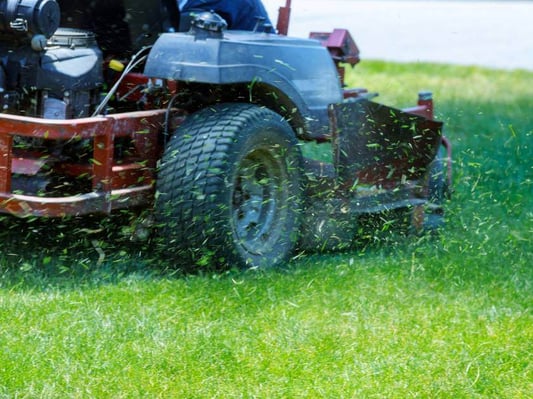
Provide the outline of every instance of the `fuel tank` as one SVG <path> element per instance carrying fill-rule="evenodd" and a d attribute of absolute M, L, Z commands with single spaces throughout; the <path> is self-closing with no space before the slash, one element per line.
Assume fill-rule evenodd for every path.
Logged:
<path fill-rule="evenodd" d="M 190 82 L 224 85 L 243 83 L 248 84 L 260 83 L 271 86 L 291 99 L 300 112 L 308 121 L 310 130 L 320 130 L 329 125 L 327 109 L 329 104 L 342 102 L 343 94 L 336 68 L 329 52 L 316 40 L 293 38 L 267 33 L 258 33 L 242 31 L 226 31 L 219 37 L 209 37 L 199 36 L 193 33 L 166 33 L 161 35 L 152 48 L 145 67 L 145 74 L 150 77 Z"/>

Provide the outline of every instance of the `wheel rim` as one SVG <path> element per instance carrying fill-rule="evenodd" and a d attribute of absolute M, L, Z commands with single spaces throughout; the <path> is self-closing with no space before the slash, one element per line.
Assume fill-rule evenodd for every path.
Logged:
<path fill-rule="evenodd" d="M 285 213 L 286 195 L 283 189 L 283 180 L 286 180 L 282 163 L 269 152 L 264 150 L 258 150 L 249 154 L 241 161 L 237 171 L 232 199 L 232 214 L 233 230 L 238 242 L 248 254 L 260 255 L 269 250 L 278 240 Z"/>

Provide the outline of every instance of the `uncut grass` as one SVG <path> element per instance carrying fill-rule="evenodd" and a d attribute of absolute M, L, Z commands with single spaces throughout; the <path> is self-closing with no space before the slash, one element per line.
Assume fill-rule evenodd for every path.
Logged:
<path fill-rule="evenodd" d="M 364 62 L 347 75 L 351 85 L 364 86 L 381 93 L 379 100 L 390 105 L 411 106 L 419 89 L 433 89 L 439 117 L 446 121 L 446 133 L 454 144 L 454 198 L 448 205 L 446 229 L 437 237 L 407 237 L 388 231 L 364 230 L 365 240 L 349 253 L 301 255 L 285 268 L 261 272 L 227 272 L 186 275 L 169 271 L 142 246 L 131 246 L 117 230 L 106 229 L 108 221 L 61 222 L 51 228 L 45 223 L 3 224 L 4 249 L 0 257 L 0 397 L 375 397 L 528 397 L 532 390 L 532 255 L 533 205 L 531 200 L 533 172 L 531 100 L 533 96 L 533 73 L 492 71 L 476 68 L 420 64 L 392 64 Z"/>

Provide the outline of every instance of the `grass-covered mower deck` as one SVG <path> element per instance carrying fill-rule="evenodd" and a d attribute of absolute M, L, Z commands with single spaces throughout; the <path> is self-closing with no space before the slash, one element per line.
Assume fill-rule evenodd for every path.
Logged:
<path fill-rule="evenodd" d="M 373 95 L 362 89 L 345 89 L 343 63 L 357 64 L 359 52 L 347 30 L 312 34 L 310 40 L 286 37 L 290 0 L 281 10 L 276 33 L 259 21 L 255 32 L 227 31 L 222 17 L 209 11 L 181 17 L 190 26 L 168 26 L 179 19 L 163 2 L 122 1 L 117 3 L 129 17 L 127 28 L 109 33 L 94 26 L 94 32 L 68 14 L 61 15 L 60 7 L 98 22 L 97 15 L 106 15 L 106 3 L 89 5 L 36 0 L 23 7 L 9 3 L 0 23 L 0 87 L 2 91 L 0 122 L 0 212 L 20 216 L 58 217 L 112 212 L 119 209 L 143 210 L 154 217 L 154 242 L 166 248 L 178 260 L 256 267 L 275 265 L 288 259 L 295 249 L 333 249 L 352 241 L 359 216 L 397 209 L 410 216 L 414 227 L 441 223 L 443 201 L 450 185 L 450 145 L 442 134 L 442 123 L 434 120 L 431 93 L 420 93 L 417 106 L 402 111 L 372 101 Z M 306 153 L 306 143 L 320 143 L 331 158 L 328 162 Z M 67 24 L 59 28 L 59 15 Z"/>

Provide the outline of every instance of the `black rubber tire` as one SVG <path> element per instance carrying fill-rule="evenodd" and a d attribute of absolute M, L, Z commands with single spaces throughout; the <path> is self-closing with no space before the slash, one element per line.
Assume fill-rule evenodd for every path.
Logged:
<path fill-rule="evenodd" d="M 248 104 L 221 104 L 200 111 L 188 118 L 176 131 L 169 141 L 162 159 L 157 186 L 155 209 L 158 226 L 159 241 L 174 255 L 191 262 L 193 266 L 255 268 L 274 266 L 288 260 L 297 241 L 300 224 L 302 190 L 301 185 L 301 154 L 291 127 L 277 114 L 268 109 Z"/>
<path fill-rule="evenodd" d="M 435 206 L 435 208 L 426 211 L 423 226 L 424 231 L 436 231 L 445 226 L 444 210 L 443 208 L 445 201 L 451 199 L 451 191 L 448 183 L 447 164 L 448 161 L 446 151 L 442 146 L 430 166 L 428 181 L 428 188 L 429 194 L 428 198 L 430 204 Z"/>
<path fill-rule="evenodd" d="M 448 183 L 447 162 L 449 162 L 444 148 L 441 148 L 435 159 L 432 162 L 430 166 L 429 177 L 429 201 L 441 205 L 447 200 L 451 199 L 451 191 Z"/>

